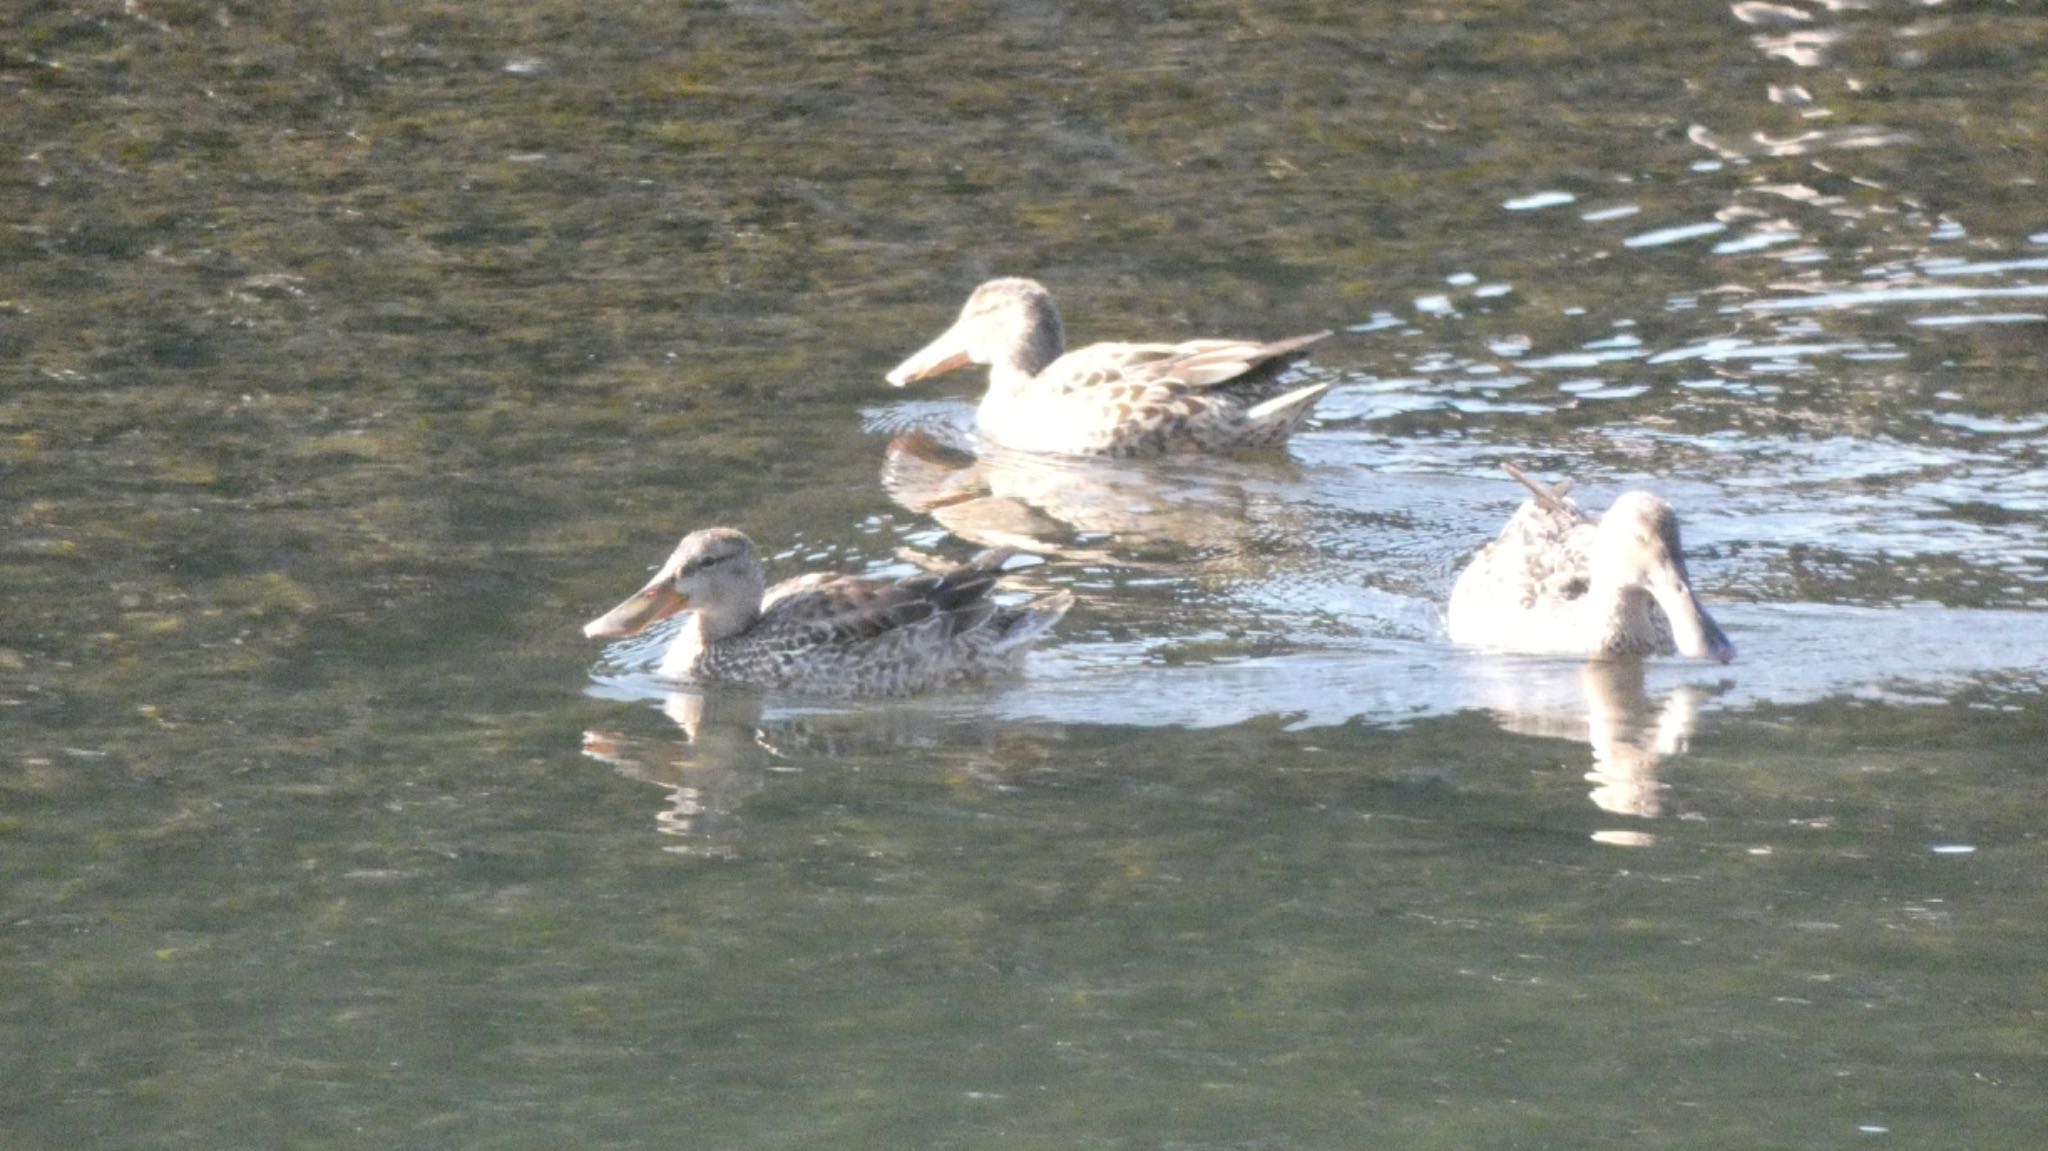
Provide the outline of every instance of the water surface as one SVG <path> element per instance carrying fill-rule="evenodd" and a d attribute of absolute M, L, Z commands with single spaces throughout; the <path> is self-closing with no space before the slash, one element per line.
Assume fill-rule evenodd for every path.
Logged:
<path fill-rule="evenodd" d="M 149 1 L 24 8 L 0 46 L 8 227 L 0 231 L 0 594 L 0 850 L 7 864 L 0 1124 L 7 1146 L 1400 1147 L 2034 1146 L 2048 1129 L 2041 838 L 2048 589 L 2048 218 L 2038 181 L 2048 27 L 2022 4 L 1444 5 L 213 5 Z M 1019 681 L 862 709 L 660 683 L 643 642 L 600 651 L 575 629 L 635 585 L 686 528 L 743 525 L 788 574 L 819 567 L 893 572 L 1015 541 L 1039 555 L 1015 586 L 1073 589 L 1081 603 Z M 1277 458 L 1086 468 L 964 455 L 978 381 L 965 374 L 892 393 L 880 378 L 994 274 L 1044 279 L 1078 340 L 1338 330 L 1303 370 L 1334 385 L 1318 421 Z M 1736 665 L 1596 666 L 1450 649 L 1437 612 L 1455 571 L 1521 498 L 1500 462 L 1575 480 L 1589 506 L 1649 485 L 1680 508 L 1695 581 L 1743 653 Z"/>

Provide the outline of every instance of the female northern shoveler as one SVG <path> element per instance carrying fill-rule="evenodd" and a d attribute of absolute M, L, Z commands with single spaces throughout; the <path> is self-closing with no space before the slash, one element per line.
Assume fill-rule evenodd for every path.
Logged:
<path fill-rule="evenodd" d="M 1182 450 L 1222 450 L 1280 445 L 1302 422 L 1329 384 L 1285 388 L 1276 379 L 1302 348 L 1332 334 L 1326 331 L 1271 343 L 1216 339 L 1167 344 L 1100 343 L 1065 353 L 1062 321 L 1046 288 L 1027 278 L 992 279 L 975 290 L 950 329 L 887 374 L 892 385 L 903 385 L 973 363 L 990 366 L 989 388 L 978 408 L 978 425 L 990 441 L 1024 451 L 1127 456 Z"/>
<path fill-rule="evenodd" d="M 686 535 L 658 573 L 640 591 L 583 629 L 588 637 L 626 637 L 689 607 L 696 613 L 671 642 L 657 671 L 674 679 L 730 681 L 830 695 L 902 695 L 1009 669 L 1019 663 L 1026 649 L 1073 605 L 1072 594 L 1063 592 L 1009 608 L 988 598 L 1011 551 L 994 549 L 949 572 L 894 579 L 822 574 L 803 575 L 766 588 L 766 572 L 752 542 L 742 532 L 720 526 Z"/>
<path fill-rule="evenodd" d="M 1570 482 L 1546 489 L 1510 465 L 1507 469 L 1534 493 L 1517 511 L 1498 537 L 1482 549 L 1456 580 L 1448 606 L 1448 627 L 1453 642 L 1524 653 L 1605 656 L 1679 653 L 1726 663 L 1734 658 L 1736 649 L 1703 608 L 1690 587 L 1675 514 L 1663 500 L 1645 491 L 1623 493 L 1596 523 L 1564 496 Z"/>

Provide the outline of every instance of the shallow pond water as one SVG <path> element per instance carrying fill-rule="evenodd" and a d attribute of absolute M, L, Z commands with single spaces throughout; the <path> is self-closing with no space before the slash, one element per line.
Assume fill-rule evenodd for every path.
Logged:
<path fill-rule="evenodd" d="M 0 1142 L 7 1146 L 914 1147 L 2027 1147 L 2048 1136 L 2048 852 L 2037 827 L 2048 798 L 2048 200 L 2040 188 L 2048 25 L 2030 4 L 1862 0 L 1714 5 L 942 4 L 276 4 L 137 1 L 23 6 L 0 45 L 7 227 L 0 231 L 0 732 L 0 930 Z M 647 672 L 660 637 L 600 648 L 576 628 L 634 586 L 687 528 L 743 525 L 785 574 L 819 567 L 893 572 L 1011 542 L 1039 557 L 1012 584 L 1074 590 L 1080 604 L 1015 681 L 861 708 L 666 684 Z M 881 377 L 997 273 L 1044 279 L 1076 340 L 1337 331 L 1300 370 L 1334 385 L 1314 424 L 1273 457 L 1104 465 L 973 454 L 971 374 L 890 391 Z M 1736 664 L 1592 665 L 1452 649 L 1439 616 L 1453 573 L 1520 502 L 1502 461 L 1575 482 L 1589 506 L 1650 486 L 1679 508 L 1695 581 L 1742 652 Z"/>

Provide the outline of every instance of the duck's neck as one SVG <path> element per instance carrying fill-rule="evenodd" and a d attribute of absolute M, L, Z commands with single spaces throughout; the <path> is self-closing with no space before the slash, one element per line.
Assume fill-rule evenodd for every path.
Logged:
<path fill-rule="evenodd" d="M 1007 326 L 1009 331 L 990 361 L 991 390 L 1018 391 L 1029 385 L 1035 378 L 1064 353 L 1064 334 L 1062 322 L 1048 297 L 1036 302 L 1039 306 L 1020 311 Z"/>
<path fill-rule="evenodd" d="M 1039 369 L 1028 369 L 1015 362 L 999 362 L 990 366 L 987 392 L 982 402 L 983 407 L 1001 408 L 1014 403 L 1022 403 L 1031 393 Z"/>
<path fill-rule="evenodd" d="M 1654 651 L 1663 645 L 1664 640 L 1656 618 L 1659 610 L 1649 593 L 1640 586 L 1593 582 L 1584 598 L 1590 633 L 1600 638 L 1599 650 L 1610 653 Z"/>
<path fill-rule="evenodd" d="M 699 596 L 693 602 L 694 614 L 688 628 L 694 632 L 698 642 L 706 646 L 728 640 L 743 633 L 755 625 L 761 617 L 763 591 L 757 582 L 750 582 L 724 597 Z"/>
<path fill-rule="evenodd" d="M 657 669 L 658 674 L 675 679 L 690 679 L 695 675 L 698 663 L 705 653 L 706 643 L 700 616 L 692 614 L 671 640 Z"/>
<path fill-rule="evenodd" d="M 700 664 L 709 656 L 714 655 L 714 646 L 743 634 L 759 617 L 758 607 L 744 618 L 731 612 L 721 613 L 699 607 L 690 614 L 665 651 L 658 669 L 659 674 L 678 679 L 691 679 L 701 673 Z"/>

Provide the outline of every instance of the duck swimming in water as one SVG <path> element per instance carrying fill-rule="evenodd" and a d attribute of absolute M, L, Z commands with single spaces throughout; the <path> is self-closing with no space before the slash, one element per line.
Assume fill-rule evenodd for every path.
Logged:
<path fill-rule="evenodd" d="M 1067 353 L 1062 322 L 1049 292 L 1033 279 L 1005 278 L 982 283 L 971 295 L 952 327 L 887 374 L 896 387 L 971 364 L 989 366 L 989 387 L 978 408 L 977 422 L 984 437 L 1007 448 L 1034 452 L 1122 456 L 1260 448 L 1281 445 L 1306 418 L 1329 384 L 1288 387 L 1277 379 L 1303 348 L 1332 334 L 1325 331 L 1270 343 L 1208 338 L 1177 343 L 1098 343 Z"/>
<path fill-rule="evenodd" d="M 1647 491 L 1626 492 L 1595 522 L 1564 496 L 1570 482 L 1549 489 L 1510 465 L 1503 465 L 1532 492 L 1494 541 L 1484 547 L 1456 579 L 1446 615 L 1453 642 L 1521 653 L 1615 656 L 1677 653 L 1727 663 L 1735 657 L 1735 648 L 1697 599 L 1691 587 L 1680 542 L 1677 517 L 1666 502 Z"/>
<path fill-rule="evenodd" d="M 767 587 L 765 569 L 752 541 L 738 530 L 718 526 L 686 535 L 658 573 L 637 593 L 583 628 L 586 637 L 625 637 L 688 607 L 695 615 L 673 638 L 657 670 L 662 676 L 683 680 L 715 680 L 838 696 L 906 695 L 1015 668 L 1033 641 L 1057 622 L 1073 604 L 1072 593 L 1062 592 L 1010 607 L 989 600 L 1010 550 L 991 550 L 952 570 L 897 579 L 819 573 L 801 576 Z"/>

